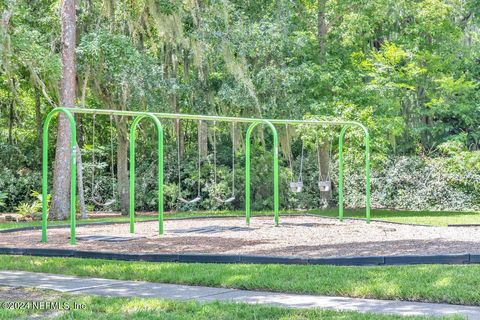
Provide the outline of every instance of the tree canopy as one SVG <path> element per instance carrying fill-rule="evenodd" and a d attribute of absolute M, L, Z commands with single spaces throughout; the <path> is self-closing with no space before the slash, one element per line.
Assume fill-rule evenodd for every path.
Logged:
<path fill-rule="evenodd" d="M 92 108 L 122 109 L 271 118 L 326 118 L 361 121 L 372 133 L 374 169 L 382 170 L 394 157 L 448 157 L 449 152 L 477 159 L 480 146 L 480 2 L 473 0 L 301 0 L 297 1 L 281 0 L 77 0 L 77 104 Z M 22 168 L 37 170 L 40 160 L 37 148 L 42 119 L 50 109 L 59 104 L 60 40 L 59 0 L 1 0 L 0 7 L 2 18 L 0 28 L 0 154 L 8 169 L 15 172 Z M 81 121 L 80 145 L 88 156 L 91 121 Z M 106 145 L 108 128 L 106 119 L 99 140 Z M 479 182 L 465 182 L 460 183 L 477 192 Z M 195 140 L 196 136 L 185 127 L 185 140 Z M 361 140 L 351 148 L 361 152 Z M 301 128 L 301 135 L 308 137 L 308 129 Z M 27 188 L 36 189 L 33 181 Z M 478 162 L 473 167 L 480 171 Z"/>

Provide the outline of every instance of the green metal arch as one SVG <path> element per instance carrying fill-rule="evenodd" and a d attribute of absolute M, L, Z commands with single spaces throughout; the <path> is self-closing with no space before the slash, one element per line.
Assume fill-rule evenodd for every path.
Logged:
<path fill-rule="evenodd" d="M 268 126 L 271 130 L 274 139 L 273 144 L 273 156 L 274 154 L 273 164 L 274 182 L 273 180 L 274 188 L 274 205 L 275 225 L 278 226 L 279 222 L 279 174 L 278 151 L 278 134 L 276 129 L 274 125 L 270 122 L 266 120 L 259 120 L 254 122 L 248 127 L 245 140 L 246 148 L 245 180 L 245 200 L 246 222 L 248 226 L 250 224 L 251 208 L 251 189 L 250 185 L 251 149 L 251 135 L 254 128 L 260 124 L 264 124 Z"/>
<path fill-rule="evenodd" d="M 76 160 L 75 156 L 76 136 L 75 122 L 72 114 L 78 113 L 85 114 L 98 114 L 136 117 L 134 129 L 131 129 L 130 136 L 135 135 L 135 130 L 140 120 L 146 117 L 152 118 L 158 128 L 160 161 L 159 182 L 159 232 L 163 234 L 163 131 L 158 118 L 172 119 L 209 120 L 247 123 L 251 124 L 247 131 L 246 156 L 246 170 L 245 174 L 246 184 L 245 188 L 246 202 L 245 203 L 247 224 L 250 220 L 250 165 L 251 133 L 258 124 L 266 124 L 271 128 L 274 138 L 274 200 L 275 224 L 278 225 L 279 198 L 278 191 L 278 134 L 273 124 L 301 124 L 343 126 L 339 139 L 339 219 L 343 219 L 343 191 L 344 187 L 343 164 L 343 146 L 345 133 L 349 127 L 358 126 L 364 132 L 365 144 L 366 213 L 367 221 L 370 221 L 370 211 L 371 207 L 370 192 L 371 188 L 370 177 L 370 155 L 369 134 L 367 128 L 361 123 L 354 121 L 331 121 L 309 120 L 265 119 L 227 117 L 179 114 L 149 113 L 120 110 L 90 109 L 78 108 L 67 109 L 63 108 L 56 108 L 48 114 L 44 124 L 42 138 L 44 142 L 42 158 L 42 241 L 47 242 L 47 191 L 48 155 L 48 128 L 51 118 L 58 113 L 64 113 L 69 120 L 72 134 L 71 145 L 71 205 L 71 243 L 75 245 L 75 211 L 76 189 Z M 129 202 L 133 207 L 129 212 L 134 212 L 134 201 Z M 130 171 L 134 174 L 129 177 L 134 180 L 135 170 Z M 135 195 L 130 183 L 131 195 Z M 130 157 L 133 161 L 133 169 L 135 168 L 134 157 Z M 130 143 L 134 143 L 134 139 L 130 139 Z M 130 152 L 134 154 L 134 147 Z M 132 168 L 132 162 L 129 167 Z"/>
<path fill-rule="evenodd" d="M 359 123 L 357 122 L 343 126 L 339 138 L 339 200 L 338 204 L 339 208 L 339 220 L 343 222 L 344 206 L 344 159 L 343 152 L 344 138 L 348 128 L 352 126 L 352 125 L 356 125 L 360 127 L 364 133 L 365 155 L 365 185 L 366 189 L 365 196 L 366 218 L 368 224 L 370 222 L 371 214 L 371 201 L 370 197 L 371 189 L 370 149 L 369 137 L 369 133 L 366 127 Z"/>
<path fill-rule="evenodd" d="M 156 128 L 157 134 L 157 141 L 158 171 L 157 175 L 158 183 L 158 215 L 159 233 L 161 236 L 164 232 L 163 217 L 164 213 L 163 190 L 163 181 L 164 177 L 163 170 L 164 166 L 163 155 L 163 129 L 160 121 L 153 113 L 145 113 L 136 117 L 133 121 L 130 128 L 130 137 L 129 142 L 130 148 L 129 157 L 130 161 L 129 194 L 130 195 L 129 202 L 130 229 L 130 233 L 134 233 L 135 199 L 135 152 L 136 130 L 140 121 L 145 118 L 150 118 L 153 122 Z"/>
<path fill-rule="evenodd" d="M 76 225 L 76 151 L 76 129 L 75 120 L 71 112 L 67 108 L 59 107 L 52 110 L 47 116 L 44 122 L 42 137 L 42 242 L 47 242 L 47 205 L 48 183 L 48 131 L 51 120 L 53 116 L 59 113 L 64 113 L 69 122 L 71 131 L 70 146 L 70 195 L 70 244 L 76 244 L 76 237 L 75 233 Z"/>

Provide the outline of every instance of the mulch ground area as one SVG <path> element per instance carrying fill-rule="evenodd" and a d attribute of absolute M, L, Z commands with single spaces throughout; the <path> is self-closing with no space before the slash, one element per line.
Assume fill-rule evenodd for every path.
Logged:
<path fill-rule="evenodd" d="M 48 229 L 48 244 L 40 243 L 41 230 L 22 231 L 0 234 L 0 247 L 60 248 L 109 252 L 136 253 L 204 253 L 233 254 L 250 254 L 284 256 L 320 257 L 430 254 L 480 253 L 480 227 L 457 227 L 453 228 L 404 225 L 379 222 L 372 222 L 367 225 L 365 221 L 353 220 L 340 221 L 333 219 L 311 216 L 281 217 L 279 227 L 274 226 L 273 217 L 253 217 L 250 226 L 246 226 L 243 218 L 220 218 L 165 220 L 165 235 L 158 235 L 158 223 L 154 221 L 136 223 L 134 236 L 129 234 L 129 224 L 77 226 L 77 246 L 69 246 L 69 229 Z"/>

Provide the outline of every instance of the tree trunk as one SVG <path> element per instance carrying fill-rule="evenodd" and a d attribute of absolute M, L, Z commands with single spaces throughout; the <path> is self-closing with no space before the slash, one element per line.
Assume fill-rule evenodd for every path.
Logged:
<path fill-rule="evenodd" d="M 118 178 L 117 191 L 119 196 L 120 204 L 122 215 L 127 215 L 129 211 L 129 180 L 128 161 L 128 157 L 129 145 L 128 138 L 127 121 L 125 117 L 118 116 L 120 117 L 115 117 L 117 129 L 117 180 Z"/>
<path fill-rule="evenodd" d="M 76 154 L 77 168 L 77 187 L 79 206 L 81 218 L 84 219 L 88 218 L 85 202 L 85 197 L 83 179 L 83 165 L 82 158 L 79 145 L 77 144 L 76 148 L 77 152 Z"/>
<path fill-rule="evenodd" d="M 324 64 L 326 57 L 326 52 L 327 48 L 326 39 L 327 35 L 326 12 L 326 6 L 327 0 L 318 0 L 317 25 L 317 39 L 319 46 L 319 60 L 320 64 Z M 319 170 L 320 180 L 325 181 L 330 180 L 329 169 L 330 161 L 329 148 L 329 144 L 326 142 L 323 143 L 319 142 L 317 153 L 319 166 L 320 166 Z M 331 191 L 327 192 L 321 192 L 321 198 L 324 203 L 328 204 L 328 201 L 331 197 Z"/>
<path fill-rule="evenodd" d="M 50 212 L 50 216 L 54 219 L 64 219 L 68 217 L 70 205 L 70 155 L 70 142 L 71 136 L 70 129 L 70 125 L 67 118 L 62 113 L 59 117 L 57 133 L 56 152 L 54 169 L 52 197 L 52 204 Z M 75 60 L 76 25 L 75 6 L 75 0 L 62 0 L 61 5 L 61 57 L 62 69 L 60 83 L 60 106 L 67 108 L 73 108 L 75 103 L 76 69 Z"/>
<path fill-rule="evenodd" d="M 318 152 L 319 173 L 321 182 L 322 181 L 327 181 L 331 180 L 331 178 L 329 172 L 330 158 L 329 149 L 330 147 L 328 142 L 324 142 L 326 143 L 319 144 L 317 152 Z M 331 199 L 332 191 L 331 193 L 331 189 L 329 192 L 321 192 L 321 198 L 323 201 L 327 201 Z"/>
<path fill-rule="evenodd" d="M 208 126 L 206 121 L 202 121 L 200 126 L 199 124 L 198 128 L 198 132 L 199 150 L 200 156 L 204 159 L 207 157 L 208 153 Z"/>
<path fill-rule="evenodd" d="M 322 62 L 325 57 L 326 49 L 326 37 L 327 33 L 326 16 L 325 12 L 326 8 L 326 4 L 327 0 L 318 0 L 317 26 L 317 40 L 319 45 L 320 51 L 320 62 Z"/>

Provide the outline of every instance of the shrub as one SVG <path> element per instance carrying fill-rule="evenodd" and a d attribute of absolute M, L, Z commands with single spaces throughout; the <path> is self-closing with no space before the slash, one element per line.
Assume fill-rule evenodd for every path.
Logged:
<path fill-rule="evenodd" d="M 36 201 L 30 204 L 25 202 L 23 202 L 15 207 L 15 211 L 19 214 L 24 217 L 28 217 L 32 218 L 36 216 L 36 214 L 40 212 L 42 207 L 42 206 L 41 202 Z"/>
<path fill-rule="evenodd" d="M 5 206 L 5 199 L 7 198 L 7 194 L 5 193 L 0 192 L 0 208 Z"/>

